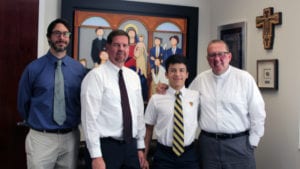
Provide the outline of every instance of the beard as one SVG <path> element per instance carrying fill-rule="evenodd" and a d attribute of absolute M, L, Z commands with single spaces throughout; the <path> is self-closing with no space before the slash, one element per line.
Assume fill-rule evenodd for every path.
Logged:
<path fill-rule="evenodd" d="M 62 52 L 66 51 L 68 44 L 66 41 L 58 41 L 52 42 L 54 41 L 48 41 L 49 44 L 51 48 L 52 48 L 57 52 Z M 66 45 L 64 46 L 57 45 L 60 43 L 64 43 Z"/>

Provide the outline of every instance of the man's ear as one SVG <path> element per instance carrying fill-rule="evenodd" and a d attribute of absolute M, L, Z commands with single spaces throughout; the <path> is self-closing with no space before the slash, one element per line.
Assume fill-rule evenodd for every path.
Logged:
<path fill-rule="evenodd" d="M 232 53 L 230 52 L 229 51 L 229 57 L 228 55 L 230 62 L 232 58 Z"/>

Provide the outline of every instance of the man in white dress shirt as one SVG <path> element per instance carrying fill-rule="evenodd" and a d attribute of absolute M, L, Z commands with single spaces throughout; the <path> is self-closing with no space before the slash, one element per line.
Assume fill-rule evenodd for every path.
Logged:
<path fill-rule="evenodd" d="M 169 81 L 170 86 L 165 95 L 158 94 L 154 94 L 151 98 L 148 104 L 145 115 L 146 129 L 146 135 L 145 139 L 146 149 L 145 154 L 147 155 L 149 150 L 150 142 L 151 141 L 154 127 L 157 138 L 157 151 L 155 152 L 153 164 L 153 169 L 198 169 L 198 164 L 196 150 L 193 143 L 195 139 L 196 131 L 198 126 L 199 94 L 197 91 L 193 91 L 185 88 L 185 82 L 188 77 L 188 72 L 185 58 L 180 55 L 171 55 L 166 61 L 166 76 Z M 180 97 L 183 117 L 183 137 L 184 149 L 182 154 L 178 154 L 177 150 L 173 150 L 174 146 L 174 127 L 176 128 L 174 124 L 174 120 L 179 123 L 175 117 L 174 108 L 176 98 L 175 93 L 181 93 Z"/>
<path fill-rule="evenodd" d="M 124 64 L 129 52 L 129 38 L 127 33 L 121 30 L 115 30 L 108 35 L 106 47 L 109 56 L 109 60 L 105 64 L 90 71 L 86 76 L 82 83 L 81 94 L 82 118 L 82 123 L 84 134 L 89 152 L 92 159 L 92 169 L 140 169 L 144 163 L 144 152 L 141 150 L 145 148 L 144 141 L 145 130 L 144 115 L 144 109 L 140 81 L 138 75 L 133 71 L 125 67 Z M 123 132 L 124 129 L 123 124 L 123 99 L 121 99 L 122 91 L 119 89 L 118 76 L 120 70 L 122 70 L 129 101 L 131 116 L 131 127 L 132 125 L 131 135 L 132 139 L 128 141 L 127 137 L 124 137 Z"/>
<path fill-rule="evenodd" d="M 256 169 L 255 165 L 254 148 L 257 147 L 260 140 L 264 133 L 264 126 L 266 114 L 264 101 L 253 77 L 247 72 L 236 68 L 229 65 L 232 57 L 227 45 L 224 41 L 218 40 L 214 40 L 208 44 L 207 53 L 207 59 L 211 69 L 199 74 L 190 85 L 190 89 L 199 90 L 201 103 L 201 112 L 200 121 L 201 133 L 199 137 L 200 169 Z"/>

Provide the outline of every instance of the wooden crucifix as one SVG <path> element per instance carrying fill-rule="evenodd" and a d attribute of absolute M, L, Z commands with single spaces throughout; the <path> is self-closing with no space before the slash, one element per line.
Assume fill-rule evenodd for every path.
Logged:
<path fill-rule="evenodd" d="M 265 49 L 271 49 L 273 48 L 274 34 L 274 26 L 276 25 L 280 25 L 282 21 L 282 14 L 281 12 L 273 13 L 273 7 L 268 7 L 270 8 L 265 8 L 263 11 L 263 16 L 257 16 L 256 19 L 256 28 L 263 28 L 263 44 Z"/>

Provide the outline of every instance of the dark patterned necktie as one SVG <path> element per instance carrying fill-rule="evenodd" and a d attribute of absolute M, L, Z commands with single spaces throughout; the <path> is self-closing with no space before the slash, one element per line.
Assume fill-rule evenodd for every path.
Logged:
<path fill-rule="evenodd" d="M 64 80 L 61 68 L 62 60 L 58 60 L 55 72 L 55 78 L 54 91 L 54 95 L 53 112 L 53 116 L 54 120 L 57 124 L 62 125 L 66 119 L 65 101 L 64 88 Z"/>
<path fill-rule="evenodd" d="M 121 99 L 121 104 L 123 115 L 123 137 L 126 143 L 130 143 L 130 142 L 132 139 L 132 123 L 131 112 L 129 103 L 128 96 L 125 83 L 124 80 L 122 70 L 120 70 L 119 73 L 119 84 Z"/>
<path fill-rule="evenodd" d="M 181 94 L 178 90 L 175 95 L 176 95 L 176 97 L 174 109 L 174 117 L 173 138 L 172 149 L 174 153 L 178 156 L 181 156 L 182 153 L 184 153 L 184 125 L 183 121 L 182 104 L 180 96 Z"/>

